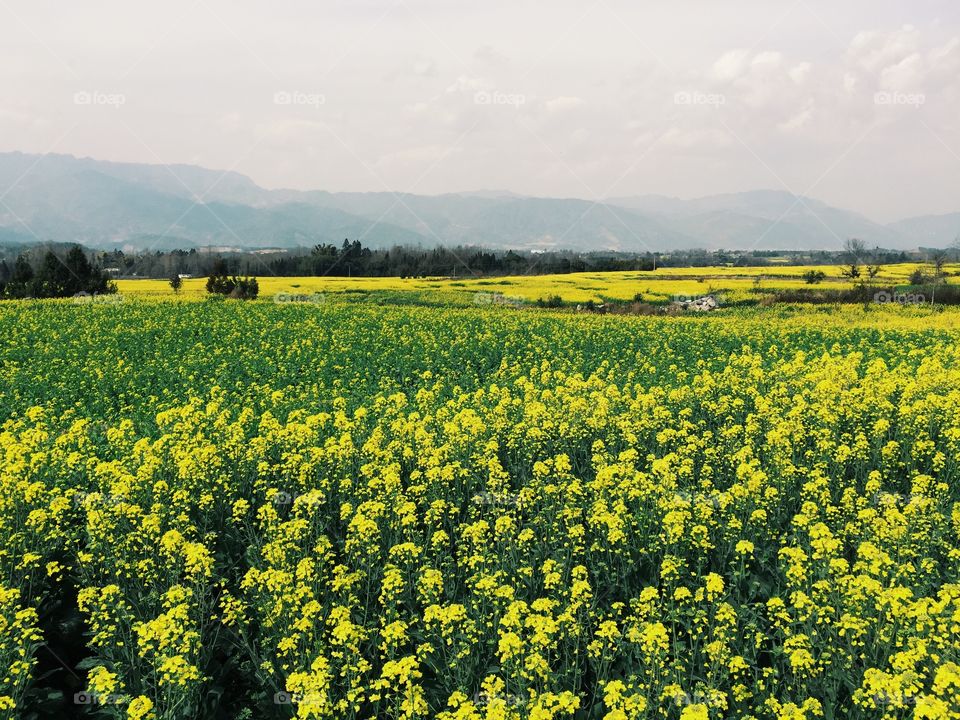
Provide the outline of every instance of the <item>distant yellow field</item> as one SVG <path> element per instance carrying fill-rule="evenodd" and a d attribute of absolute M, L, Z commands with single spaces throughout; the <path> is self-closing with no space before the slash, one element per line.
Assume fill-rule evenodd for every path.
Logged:
<path fill-rule="evenodd" d="M 567 302 L 630 300 L 639 294 L 644 301 L 661 302 L 680 296 L 700 296 L 710 293 L 721 294 L 731 301 L 755 298 L 758 292 L 809 287 L 801 277 L 809 270 L 819 270 L 828 275 L 822 284 L 831 287 L 851 287 L 850 281 L 842 277 L 839 266 L 786 266 L 759 268 L 709 267 L 685 268 L 664 268 L 649 272 L 636 271 L 599 273 L 595 272 L 548 275 L 527 275 L 490 278 L 424 278 L 258 277 L 261 297 L 265 299 L 285 294 L 301 295 L 315 293 L 347 294 L 380 291 L 407 292 L 435 296 L 438 301 L 462 304 L 484 298 L 478 293 L 497 293 L 526 302 L 557 295 Z M 119 280 L 118 285 L 121 294 L 133 296 L 173 295 L 167 280 Z M 876 280 L 889 284 L 905 284 L 912 272 L 923 265 L 907 263 L 884 266 Z M 205 278 L 186 279 L 180 293 L 185 299 L 205 296 Z M 960 264 L 945 268 L 950 275 L 960 274 Z"/>

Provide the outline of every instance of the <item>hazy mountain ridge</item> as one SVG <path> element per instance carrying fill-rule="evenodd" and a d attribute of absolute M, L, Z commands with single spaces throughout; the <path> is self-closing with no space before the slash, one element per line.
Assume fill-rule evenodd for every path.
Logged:
<path fill-rule="evenodd" d="M 908 250 L 916 245 L 910 242 L 909 234 L 875 222 L 855 212 L 832 207 L 818 200 L 779 191 L 761 190 L 710 196 L 689 200 L 657 196 L 643 196 L 612 199 L 613 203 L 639 210 L 672 225 L 676 230 L 687 236 L 705 239 L 709 247 L 722 247 L 728 249 L 781 249 L 828 250 L 840 248 L 847 237 L 859 237 L 869 245 Z"/>
<path fill-rule="evenodd" d="M 916 238 L 921 245 L 931 247 L 942 247 L 960 240 L 960 212 L 947 214 L 923 216 L 905 219 L 892 224 L 891 227 L 901 233 Z"/>
<path fill-rule="evenodd" d="M 725 194 L 687 200 L 654 195 L 614 198 L 598 202 L 574 198 L 541 198 L 494 190 L 431 196 L 384 192 L 336 192 L 262 188 L 242 174 L 185 165 L 166 166 L 104 162 L 65 155 L 38 156 L 19 153 L 0 153 L 0 191 L 6 191 L 0 210 L 0 243 L 14 243 L 35 240 L 82 243 L 88 246 L 161 249 L 209 246 L 258 247 L 292 247 L 359 239 L 367 246 L 384 247 L 395 244 L 448 245 L 467 244 L 501 248 L 652 251 L 690 248 L 836 250 L 847 237 L 857 237 L 874 246 L 897 249 L 948 245 L 960 232 L 960 213 L 906 219 L 889 225 L 878 224 L 856 213 L 785 192 L 767 190 Z"/>

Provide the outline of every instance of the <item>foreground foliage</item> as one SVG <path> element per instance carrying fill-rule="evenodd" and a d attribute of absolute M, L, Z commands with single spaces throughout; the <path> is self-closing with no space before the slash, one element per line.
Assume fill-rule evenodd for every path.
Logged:
<path fill-rule="evenodd" d="M 0 308 L 3 335 L 0 450 L 0 623 L 1 707 L 8 714 L 162 719 L 195 717 L 410 718 L 671 718 L 960 717 L 960 491 L 960 352 L 954 314 L 897 308 L 817 311 L 768 310 L 694 318 L 606 318 L 488 308 L 446 309 L 257 303 L 124 303 L 115 307 L 38 301 Z"/>

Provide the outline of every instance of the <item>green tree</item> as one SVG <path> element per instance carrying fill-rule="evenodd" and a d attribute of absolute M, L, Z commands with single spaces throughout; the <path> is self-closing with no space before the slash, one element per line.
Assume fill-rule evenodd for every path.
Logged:
<path fill-rule="evenodd" d="M 87 258 L 85 253 L 80 246 L 73 246 L 68 252 L 62 264 L 63 268 L 62 279 L 64 295 L 73 295 L 81 291 L 91 293 L 97 292 L 94 270 Z"/>

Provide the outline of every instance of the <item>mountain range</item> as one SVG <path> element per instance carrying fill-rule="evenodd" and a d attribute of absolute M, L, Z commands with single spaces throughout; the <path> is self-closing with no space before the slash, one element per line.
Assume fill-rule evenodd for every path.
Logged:
<path fill-rule="evenodd" d="M 610 198 L 597 202 L 574 198 L 542 198 L 497 191 L 446 194 L 433 196 L 384 192 L 340 192 L 264 189 L 241 173 L 216 171 L 190 165 L 159 165 L 107 162 L 67 155 L 36 155 L 0 152 L 0 243 L 77 242 L 95 248 L 132 250 L 213 247 L 246 248 L 289 248 L 359 239 L 370 248 L 399 245 L 473 245 L 493 248 L 652 251 L 698 248 L 736 250 L 836 250 L 850 237 L 860 238 L 869 246 L 897 249 L 947 246 L 960 235 L 960 213 L 910 218 L 884 225 L 859 214 L 785 192 L 765 190 L 711 196 L 689 200 L 653 195 Z"/>

